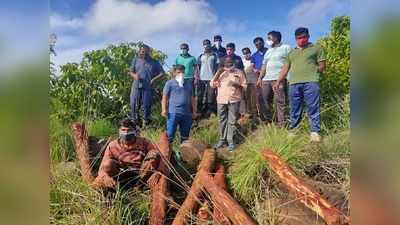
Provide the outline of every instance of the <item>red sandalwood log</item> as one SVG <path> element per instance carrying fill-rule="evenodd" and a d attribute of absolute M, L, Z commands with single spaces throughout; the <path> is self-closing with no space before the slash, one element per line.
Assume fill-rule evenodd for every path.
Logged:
<path fill-rule="evenodd" d="M 220 163 L 219 163 L 216 168 L 216 172 L 214 176 L 214 182 L 222 189 L 226 191 L 228 191 L 228 190 L 225 178 L 225 167 Z M 225 216 L 223 214 L 219 208 L 214 206 L 213 216 L 214 224 L 221 225 L 231 225 L 231 223 L 229 219 Z M 213 201 L 216 201 L 214 198 Z"/>
<path fill-rule="evenodd" d="M 199 177 L 201 173 L 206 174 L 210 173 L 213 169 L 216 157 L 215 150 L 211 149 L 206 149 L 203 154 L 202 159 L 198 167 L 198 171 L 194 179 L 190 190 L 186 198 L 180 208 L 175 218 L 172 223 L 172 225 L 186 225 L 189 218 L 193 215 L 197 208 L 199 204 L 199 199 L 202 192 L 201 186 L 199 183 Z"/>
<path fill-rule="evenodd" d="M 204 173 L 199 173 L 199 179 L 200 183 L 210 195 L 214 205 L 217 208 L 236 225 L 255 225 L 258 223 L 252 219 L 233 197 L 232 197 L 224 190 L 215 183 L 214 179 L 211 175 Z"/>
<path fill-rule="evenodd" d="M 168 180 L 169 171 L 168 166 L 171 157 L 172 151 L 170 147 L 166 133 L 161 133 L 160 140 L 158 144 L 158 148 L 160 152 L 161 159 L 159 164 L 158 169 L 163 175 L 159 179 L 157 185 L 151 187 L 152 195 L 152 201 L 149 225 L 164 225 L 165 223 L 167 208 L 168 204 L 166 199 L 170 196 L 168 188 Z"/>
<path fill-rule="evenodd" d="M 294 193 L 297 199 L 298 199 L 305 205 L 322 217 L 327 224 L 328 225 L 339 225 L 348 224 L 350 221 L 348 217 L 338 210 L 335 206 L 330 203 L 325 199 L 317 192 L 310 186 L 304 182 L 301 178 L 297 177 L 295 173 L 292 168 L 288 165 L 276 154 L 270 150 L 265 150 L 261 152 L 263 156 L 268 163 L 270 167 L 278 176 L 282 183 L 288 187 L 290 191 Z"/>
<path fill-rule="evenodd" d="M 85 182 L 90 183 L 94 180 L 94 175 L 92 174 L 91 163 L 89 152 L 89 141 L 88 134 L 85 128 L 85 124 L 83 123 L 73 123 L 71 127 L 72 128 L 72 132 L 75 148 L 76 153 L 79 161 L 82 177 Z"/>

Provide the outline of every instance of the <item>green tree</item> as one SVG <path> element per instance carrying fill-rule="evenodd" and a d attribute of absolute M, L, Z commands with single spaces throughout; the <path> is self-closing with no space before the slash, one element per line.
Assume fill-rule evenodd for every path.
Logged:
<path fill-rule="evenodd" d="M 130 112 L 129 101 L 129 97 L 132 81 L 131 77 L 127 73 L 132 59 L 136 57 L 141 43 L 125 43 L 117 45 L 111 45 L 104 49 L 97 50 L 83 53 L 83 60 L 79 63 L 68 63 L 60 67 L 60 74 L 57 76 L 51 76 L 50 85 L 51 106 L 52 116 L 64 122 L 69 122 L 80 119 L 92 120 L 99 119 L 108 119 L 114 121 L 126 116 Z M 151 53 L 152 57 L 163 63 L 167 56 L 159 51 L 152 49 Z M 157 83 L 156 89 L 160 94 L 161 83 Z"/>

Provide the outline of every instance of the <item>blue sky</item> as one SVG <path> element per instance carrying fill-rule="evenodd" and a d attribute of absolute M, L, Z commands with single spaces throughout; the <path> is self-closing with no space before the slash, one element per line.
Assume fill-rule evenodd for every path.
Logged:
<path fill-rule="evenodd" d="M 192 55 L 198 56 L 201 52 L 201 41 L 206 38 L 211 39 L 214 34 L 222 34 L 224 43 L 233 42 L 237 44 L 237 51 L 244 47 L 254 48 L 252 41 L 255 36 L 265 37 L 267 32 L 271 30 L 280 30 L 283 35 L 283 42 L 294 45 L 293 33 L 296 27 L 305 26 L 310 29 L 312 42 L 329 33 L 331 19 L 336 16 L 350 14 L 350 0 L 292 0 L 278 1 L 256 0 L 248 1 L 240 0 L 216 0 L 212 1 L 178 0 L 149 1 L 139 0 L 52 0 L 50 4 L 50 32 L 56 33 L 58 37 L 56 48 L 58 55 L 51 60 L 57 65 L 61 65 L 67 62 L 79 62 L 84 51 L 103 48 L 110 44 L 131 41 L 135 42 L 140 40 L 168 54 L 167 65 L 171 65 L 179 51 L 179 43 L 186 42 L 190 45 Z"/>

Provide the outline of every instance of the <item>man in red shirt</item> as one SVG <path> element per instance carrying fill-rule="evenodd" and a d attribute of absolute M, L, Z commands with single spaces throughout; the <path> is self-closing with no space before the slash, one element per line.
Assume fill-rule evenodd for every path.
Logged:
<path fill-rule="evenodd" d="M 148 185 L 150 186 L 154 185 L 158 178 L 157 173 L 153 173 L 157 167 L 160 158 L 159 153 L 155 146 L 150 141 L 138 136 L 138 131 L 134 122 L 131 119 L 127 118 L 120 121 L 119 138 L 110 142 L 106 148 L 98 173 L 98 175 L 93 183 L 93 186 L 103 188 L 115 188 L 117 184 L 117 181 L 129 174 L 128 180 L 138 176 L 142 179 L 147 181 Z"/>

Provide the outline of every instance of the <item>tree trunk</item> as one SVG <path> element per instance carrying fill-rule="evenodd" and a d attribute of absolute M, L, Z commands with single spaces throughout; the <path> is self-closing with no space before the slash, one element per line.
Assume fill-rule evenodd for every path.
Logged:
<path fill-rule="evenodd" d="M 88 134 L 85 128 L 85 124 L 83 123 L 73 123 L 71 127 L 74 141 L 76 154 L 79 161 L 82 177 L 84 181 L 90 184 L 94 179 L 94 177 L 92 173 L 91 163 L 89 151 L 89 139 Z"/>
<path fill-rule="evenodd" d="M 195 216 L 195 212 L 200 202 L 200 196 L 202 192 L 201 186 L 199 183 L 199 177 L 201 173 L 207 174 L 213 171 L 216 157 L 215 150 L 211 149 L 206 149 L 203 154 L 202 159 L 198 167 L 198 171 L 194 179 L 190 190 L 185 200 L 181 206 L 172 224 L 173 225 L 186 225 L 189 217 Z"/>
<path fill-rule="evenodd" d="M 269 150 L 265 150 L 261 152 L 263 156 L 268 163 L 271 169 L 276 173 L 283 184 L 288 187 L 289 191 L 293 192 L 297 199 L 319 215 L 323 218 L 327 225 L 340 225 L 349 223 L 349 218 L 341 212 L 334 206 L 325 199 L 321 197 L 319 193 L 313 190 L 313 188 L 305 183 L 302 179 L 298 178 L 292 168 L 283 161 L 278 155 L 273 152 Z"/>
<path fill-rule="evenodd" d="M 200 173 L 199 179 L 200 183 L 210 195 L 213 203 L 215 208 L 217 208 L 236 225 L 255 225 L 257 224 L 243 209 L 236 200 L 232 197 L 224 190 L 215 183 L 214 179 L 211 175 L 204 173 Z"/>
<path fill-rule="evenodd" d="M 216 172 L 214 176 L 214 180 L 215 184 L 219 186 L 222 189 L 226 191 L 228 191 L 228 190 L 225 178 L 225 170 L 224 166 L 220 163 L 219 163 L 216 168 Z M 219 208 L 215 206 L 214 207 L 213 216 L 214 224 L 221 225 L 231 225 L 231 223 L 229 219 L 225 216 L 223 214 Z M 214 202 L 217 200 L 213 199 Z"/>
<path fill-rule="evenodd" d="M 162 173 L 161 177 L 159 178 L 158 182 L 152 189 L 152 201 L 149 225 L 163 225 L 165 224 L 167 208 L 168 204 L 167 199 L 170 195 L 168 188 L 169 165 L 172 152 L 170 147 L 166 133 L 162 133 L 160 137 L 160 142 L 159 140 L 158 148 L 160 152 L 160 157 L 161 159 L 158 167 L 158 171 Z"/>

